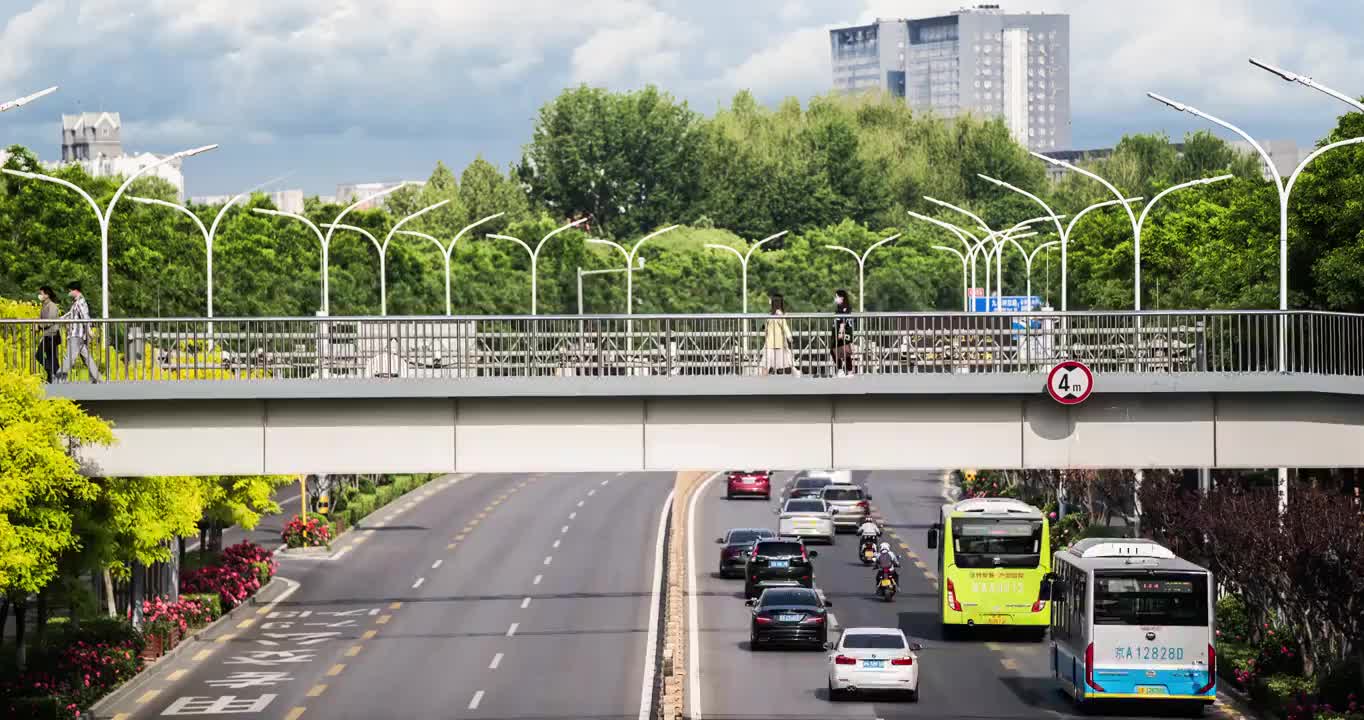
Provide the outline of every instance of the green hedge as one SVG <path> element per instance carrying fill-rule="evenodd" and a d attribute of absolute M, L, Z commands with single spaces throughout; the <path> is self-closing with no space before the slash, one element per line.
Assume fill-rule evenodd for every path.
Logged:
<path fill-rule="evenodd" d="M 402 474 L 385 478 L 388 482 L 376 486 L 366 478 L 362 479 L 358 490 L 352 493 L 348 492 L 343 508 L 339 508 L 334 516 L 343 527 L 354 527 L 364 518 L 410 491 L 439 476 L 435 474 Z M 367 487 L 373 492 L 365 492 Z"/>

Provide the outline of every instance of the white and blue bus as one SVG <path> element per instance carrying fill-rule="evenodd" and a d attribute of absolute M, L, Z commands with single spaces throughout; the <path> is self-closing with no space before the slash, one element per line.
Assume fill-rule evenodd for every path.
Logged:
<path fill-rule="evenodd" d="M 1209 570 L 1175 556 L 1168 548 L 1149 540 L 1090 538 L 1055 553 L 1052 568 L 1051 664 L 1054 677 L 1078 705 L 1105 700 L 1145 700 L 1164 703 L 1181 703 L 1198 714 L 1216 698 L 1216 655 L 1214 645 L 1214 584 Z"/>

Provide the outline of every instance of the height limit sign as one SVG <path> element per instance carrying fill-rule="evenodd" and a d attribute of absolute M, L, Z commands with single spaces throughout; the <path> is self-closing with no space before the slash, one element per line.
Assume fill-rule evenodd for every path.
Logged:
<path fill-rule="evenodd" d="M 1047 377 L 1047 391 L 1054 400 L 1064 405 L 1077 405 L 1085 401 L 1090 395 L 1093 389 L 1093 374 L 1085 364 L 1074 361 L 1065 361 L 1053 367 Z"/>

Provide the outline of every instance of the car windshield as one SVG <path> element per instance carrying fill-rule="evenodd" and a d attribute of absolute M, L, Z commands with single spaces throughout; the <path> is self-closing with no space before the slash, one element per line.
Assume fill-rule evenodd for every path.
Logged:
<path fill-rule="evenodd" d="M 819 607 L 818 597 L 813 591 L 804 589 L 772 589 L 764 592 L 761 597 L 760 606 L 802 605 Z"/>
<path fill-rule="evenodd" d="M 758 555 L 766 557 L 777 556 L 798 556 L 803 555 L 802 546 L 800 542 L 784 541 L 779 541 L 775 542 L 762 542 L 757 545 L 756 550 Z"/>
<path fill-rule="evenodd" d="M 1097 572 L 1095 576 L 1094 599 L 1094 624 L 1099 625 L 1184 626 L 1208 626 L 1207 577 L 1202 574 L 1125 574 Z"/>
<path fill-rule="evenodd" d="M 798 489 L 813 489 L 820 488 L 832 484 L 831 478 L 822 477 L 805 477 L 797 480 L 794 486 Z"/>
<path fill-rule="evenodd" d="M 843 648 L 848 649 L 866 649 L 887 650 L 904 649 L 906 645 L 904 640 L 899 634 L 845 634 L 843 638 Z"/>
<path fill-rule="evenodd" d="M 826 507 L 823 501 L 819 500 L 798 500 L 788 502 L 784 511 L 793 513 L 806 512 L 812 512 L 821 513 L 826 511 Z"/>
<path fill-rule="evenodd" d="M 1041 521 L 1013 519 L 957 519 L 952 522 L 955 561 L 958 567 L 968 568 L 991 567 L 1037 567 L 1040 561 L 1040 553 L 1042 525 Z"/>
<path fill-rule="evenodd" d="M 823 499 L 827 501 L 861 501 L 864 497 L 863 491 L 859 488 L 844 488 L 828 487 L 823 492 Z"/>
<path fill-rule="evenodd" d="M 762 538 L 771 537 L 775 535 L 772 531 L 763 529 L 757 529 L 755 530 L 734 530 L 729 533 L 727 542 L 730 544 L 746 544 Z"/>

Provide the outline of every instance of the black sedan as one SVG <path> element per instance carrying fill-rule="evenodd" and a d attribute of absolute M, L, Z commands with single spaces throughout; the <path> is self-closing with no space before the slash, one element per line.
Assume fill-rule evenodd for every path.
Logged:
<path fill-rule="evenodd" d="M 787 493 L 787 499 L 819 498 L 825 487 L 833 484 L 832 478 L 826 476 L 798 474 L 794 479 Z"/>
<path fill-rule="evenodd" d="M 723 578 L 744 576 L 746 564 L 757 540 L 776 538 L 776 534 L 773 530 L 762 528 L 736 528 L 728 531 L 724 537 L 717 538 L 716 542 L 723 546 L 720 552 L 719 576 Z"/>
<path fill-rule="evenodd" d="M 773 588 L 763 591 L 759 598 L 747 600 L 747 605 L 752 608 L 750 648 L 756 651 L 769 644 L 779 643 L 804 645 L 814 649 L 823 649 L 828 637 L 828 609 L 833 604 L 823 600 L 815 590 L 804 588 Z"/>

